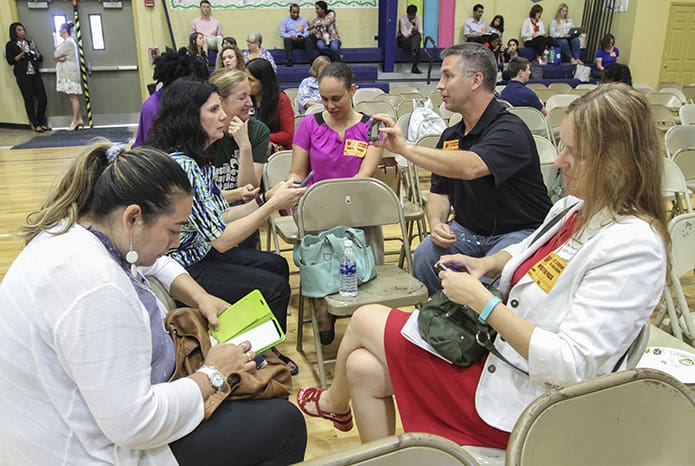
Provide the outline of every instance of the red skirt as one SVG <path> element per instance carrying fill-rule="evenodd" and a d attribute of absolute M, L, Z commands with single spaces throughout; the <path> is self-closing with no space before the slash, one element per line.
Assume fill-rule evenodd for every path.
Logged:
<path fill-rule="evenodd" d="M 458 367 L 435 356 L 407 341 L 399 332 L 410 315 L 394 308 L 390 313 L 385 327 L 385 351 L 390 376 L 403 426 L 406 432 L 423 432 L 439 435 L 462 445 L 480 446 L 506 449 L 509 433 L 490 426 L 479 417 L 475 407 L 475 393 L 484 366 L 485 358 L 470 367 Z"/>

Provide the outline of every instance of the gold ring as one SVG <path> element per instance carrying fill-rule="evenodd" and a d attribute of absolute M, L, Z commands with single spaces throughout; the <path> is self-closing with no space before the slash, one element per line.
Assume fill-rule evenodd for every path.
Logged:
<path fill-rule="evenodd" d="M 252 360 L 252 356 L 251 356 L 250 352 L 247 352 L 246 354 L 247 358 L 247 362 L 250 362 Z"/>

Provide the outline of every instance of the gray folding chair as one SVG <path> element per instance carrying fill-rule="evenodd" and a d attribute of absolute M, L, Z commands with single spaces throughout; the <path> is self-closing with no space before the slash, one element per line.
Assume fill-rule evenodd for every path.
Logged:
<path fill-rule="evenodd" d="M 397 115 L 396 111 L 390 103 L 382 101 L 362 101 L 353 106 L 355 111 L 363 113 L 370 116 L 376 114 L 385 114 L 390 116 L 391 118 L 396 119 Z"/>
<path fill-rule="evenodd" d="M 669 316 L 671 332 L 678 339 L 686 341 L 692 345 L 695 341 L 695 326 L 680 281 L 681 277 L 695 269 L 695 213 L 685 213 L 677 216 L 670 221 L 668 227 L 671 239 L 671 259 L 670 282 L 664 294 L 666 303 L 665 310 L 661 309 L 654 324 L 658 325 L 662 324 L 665 313 Z"/>
<path fill-rule="evenodd" d="M 362 228 L 367 227 L 394 224 L 399 225 L 402 238 L 407 238 L 407 230 L 400 202 L 393 190 L 381 181 L 371 178 L 338 178 L 319 182 L 311 186 L 305 193 L 299 202 L 297 210 L 299 239 L 309 232 L 318 232 L 340 225 Z M 415 305 L 425 301 L 428 295 L 426 287 L 412 276 L 412 262 L 409 241 L 403 241 L 408 272 L 394 265 L 377 266 L 377 277 L 359 287 L 357 298 L 343 298 L 337 293 L 324 298 L 328 313 L 337 317 L 349 317 L 358 307 L 369 304 L 382 304 L 393 307 Z M 320 383 L 322 387 L 326 387 L 326 364 L 333 361 L 324 360 L 322 346 L 320 342 L 315 300 L 310 300 L 311 317 Z M 302 343 L 303 335 L 303 309 L 298 314 L 297 350 L 303 353 Z"/>
<path fill-rule="evenodd" d="M 379 95 L 384 94 L 383 90 L 379 88 L 358 88 L 355 93 L 353 97 L 353 105 L 363 101 L 370 101 L 375 100 L 375 97 Z"/>
<path fill-rule="evenodd" d="M 665 198 L 671 201 L 672 205 L 671 216 L 674 217 L 680 214 L 693 212 L 690 196 L 690 192 L 687 185 L 684 175 L 676 163 L 672 159 L 664 158 L 664 169 L 662 185 L 663 193 Z"/>
<path fill-rule="evenodd" d="M 659 131 L 665 132 L 676 125 L 676 122 L 673 113 L 670 109 L 663 105 L 659 104 L 654 104 L 650 103 L 650 109 L 654 123 Z"/>
<path fill-rule="evenodd" d="M 681 125 L 671 127 L 666 133 L 664 141 L 665 142 L 667 157 L 672 159 L 677 151 L 691 148 L 695 148 L 695 126 Z"/>
<path fill-rule="evenodd" d="M 327 456 L 299 463 L 304 466 L 344 466 L 348 465 L 375 466 L 420 466 L 424 465 L 437 466 L 475 466 L 479 465 L 462 448 L 453 442 L 435 435 L 423 433 L 406 433 L 399 436 L 390 437 L 372 442 Z"/>
<path fill-rule="evenodd" d="M 525 409 L 511 434 L 506 453 L 506 466 L 567 466 L 662 465 L 679 465 L 692 464 L 695 457 L 695 443 L 691 439 L 695 426 L 695 397 L 681 382 L 662 372 L 651 369 L 633 369 L 614 373 L 550 391 L 536 399 Z"/>
<path fill-rule="evenodd" d="M 558 169 L 554 166 L 555 159 L 557 158 L 557 148 L 547 138 L 537 135 L 533 135 L 539 156 L 540 165 L 544 183 L 548 191 L 550 191 L 556 178 L 557 172 Z"/>
<path fill-rule="evenodd" d="M 547 122 L 543 114 L 538 110 L 532 107 L 513 107 L 506 110 L 516 115 L 517 115 L 528 127 L 532 134 L 542 136 L 552 141 L 552 137 L 549 130 Z"/>
<path fill-rule="evenodd" d="M 298 229 L 292 216 L 280 216 L 277 212 L 268 219 L 269 225 L 267 236 L 267 245 L 266 250 L 271 251 L 271 236 L 273 243 L 273 249 L 277 255 L 281 252 L 278 235 L 288 244 L 295 244 L 297 240 Z M 292 150 L 284 150 L 276 152 L 269 157 L 264 167 L 263 181 L 266 190 L 287 179 L 291 166 L 292 160 Z"/>

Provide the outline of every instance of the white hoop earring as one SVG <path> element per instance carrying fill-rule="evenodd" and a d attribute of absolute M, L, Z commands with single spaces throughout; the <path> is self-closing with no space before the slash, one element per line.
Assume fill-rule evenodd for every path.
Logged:
<path fill-rule="evenodd" d="M 127 263 L 131 264 L 131 273 L 133 277 L 137 277 L 137 268 L 136 263 L 139 258 L 138 252 L 133 249 L 132 242 L 132 235 L 129 240 L 129 249 L 125 257 Z"/>

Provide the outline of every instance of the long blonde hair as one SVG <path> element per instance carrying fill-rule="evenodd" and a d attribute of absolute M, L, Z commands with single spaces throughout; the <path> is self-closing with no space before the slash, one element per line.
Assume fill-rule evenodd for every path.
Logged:
<path fill-rule="evenodd" d="M 237 85 L 248 79 L 246 74 L 242 71 L 238 70 L 230 70 L 222 69 L 214 72 L 209 79 L 209 83 L 214 86 L 222 99 L 229 97 L 233 92 Z"/>
<path fill-rule="evenodd" d="M 583 180 L 583 191 L 584 203 L 581 214 L 583 224 L 604 209 L 613 216 L 635 215 L 648 221 L 662 237 L 667 251 L 670 245 L 662 188 L 663 162 L 662 148 L 648 103 L 642 94 L 622 83 L 609 83 L 601 86 L 573 102 L 569 107 L 566 116 L 573 127 L 575 136 L 574 156 L 579 163 L 579 175 Z"/>
<path fill-rule="evenodd" d="M 561 17 L 561 12 L 563 8 L 567 9 L 568 12 L 569 10 L 569 8 L 567 4 L 565 3 L 561 3 L 558 7 L 558 9 L 555 18 L 557 20 L 564 19 L 562 18 Z M 566 19 L 568 18 L 563 18 Z"/>
<path fill-rule="evenodd" d="M 172 210 L 177 194 L 191 194 L 191 186 L 185 173 L 176 162 L 160 150 L 147 146 L 129 150 L 113 146 L 109 141 L 102 141 L 89 148 L 73 160 L 67 171 L 39 209 L 29 214 L 21 229 L 27 244 L 39 233 L 53 228 L 66 221 L 55 234 L 63 234 L 76 223 L 81 215 L 88 213 L 99 221 L 119 207 L 134 204 L 141 206 L 144 222 L 149 223 L 157 216 Z"/>

